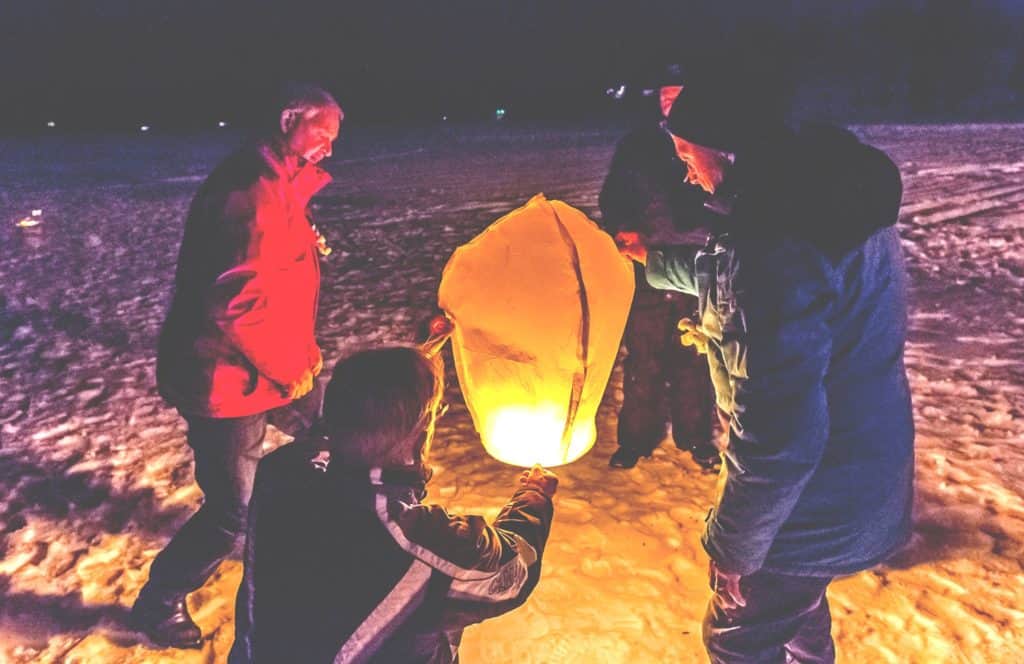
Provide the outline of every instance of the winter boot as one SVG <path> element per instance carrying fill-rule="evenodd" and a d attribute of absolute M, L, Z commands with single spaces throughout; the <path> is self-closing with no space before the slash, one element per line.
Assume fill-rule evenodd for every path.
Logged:
<path fill-rule="evenodd" d="M 202 633 L 188 612 L 184 595 L 167 597 L 156 596 L 144 588 L 132 608 L 129 621 L 131 628 L 144 633 L 155 643 L 163 647 L 180 648 L 201 648 Z"/>
<path fill-rule="evenodd" d="M 613 454 L 609 461 L 609 467 L 628 469 L 635 467 L 639 460 L 640 456 L 650 456 L 648 455 L 643 455 L 630 448 L 620 446 Z"/>
<path fill-rule="evenodd" d="M 720 469 L 722 461 L 720 453 L 717 448 L 709 445 L 693 447 L 689 450 L 695 463 L 706 473 L 717 473 Z"/>

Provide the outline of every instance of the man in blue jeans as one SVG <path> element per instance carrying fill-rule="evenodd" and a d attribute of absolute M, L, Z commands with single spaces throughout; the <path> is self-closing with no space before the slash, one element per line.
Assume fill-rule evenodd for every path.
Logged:
<path fill-rule="evenodd" d="M 196 480 L 204 494 L 204 504 L 154 560 L 148 580 L 132 608 L 131 624 L 161 646 L 199 647 L 202 635 L 185 606 L 186 595 L 200 587 L 229 553 L 244 526 L 255 472 L 268 422 L 295 436 L 310 428 L 318 414 L 321 396 L 315 380 L 324 363 L 314 335 L 319 287 L 319 255 L 325 248 L 306 216 L 307 201 L 331 179 L 316 163 L 329 156 L 342 119 L 342 111 L 329 92 L 310 86 L 294 86 L 286 89 L 263 138 L 239 149 L 218 166 L 201 187 L 190 207 L 179 256 L 173 301 L 160 335 L 157 366 L 159 393 L 182 414 L 188 424 L 188 442 L 194 453 Z"/>
<path fill-rule="evenodd" d="M 674 104 L 666 123 L 690 181 L 710 193 L 711 234 L 704 249 L 650 247 L 638 233 L 619 233 L 621 252 L 644 265 L 646 278 L 653 287 L 683 291 L 699 297 L 698 330 L 705 340 L 717 402 L 729 427 L 722 482 L 702 540 L 710 559 L 711 598 L 704 621 L 703 637 L 712 663 L 833 662 L 835 657 L 826 589 L 833 578 L 867 569 L 888 557 L 910 537 L 914 424 L 903 357 L 906 332 L 906 277 L 899 237 L 894 228 L 901 195 L 899 171 L 883 153 L 862 143 L 849 132 L 834 127 L 806 127 L 797 132 L 762 115 L 764 106 L 739 79 L 721 77 L 688 83 Z"/>

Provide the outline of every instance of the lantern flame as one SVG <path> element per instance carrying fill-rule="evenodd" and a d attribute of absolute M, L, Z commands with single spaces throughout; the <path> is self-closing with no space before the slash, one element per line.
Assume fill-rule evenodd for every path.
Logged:
<path fill-rule="evenodd" d="M 594 422 L 577 422 L 573 427 L 566 446 L 563 436 L 566 424 L 566 409 L 549 403 L 529 406 L 501 406 L 488 413 L 482 431 L 482 441 L 486 450 L 497 459 L 509 464 L 526 467 L 536 464 L 551 467 L 570 463 L 582 457 L 591 447 L 596 436 Z"/>

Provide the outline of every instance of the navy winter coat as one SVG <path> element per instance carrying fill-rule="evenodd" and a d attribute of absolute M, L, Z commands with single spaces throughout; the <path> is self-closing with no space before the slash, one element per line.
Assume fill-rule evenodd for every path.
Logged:
<path fill-rule="evenodd" d="M 703 539 L 708 554 L 725 570 L 747 575 L 759 569 L 798 575 L 831 576 L 856 572 L 880 562 L 906 541 L 910 531 L 913 469 L 913 419 L 903 356 L 906 331 L 906 275 L 899 238 L 894 228 L 901 191 L 898 171 L 883 153 L 860 143 L 848 132 L 823 127 L 797 135 L 783 132 L 761 145 L 736 155 L 736 163 L 708 206 L 723 211 L 704 250 L 677 248 L 649 252 L 645 275 L 652 286 L 698 295 L 701 330 L 709 337 L 709 358 L 718 404 L 731 418 L 724 478 Z"/>

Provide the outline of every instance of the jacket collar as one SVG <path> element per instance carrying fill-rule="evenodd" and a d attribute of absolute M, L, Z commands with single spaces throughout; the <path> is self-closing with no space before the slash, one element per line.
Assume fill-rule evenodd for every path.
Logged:
<path fill-rule="evenodd" d="M 395 468 L 385 468 L 377 467 L 369 468 L 346 466 L 339 461 L 333 463 L 330 451 L 320 449 L 312 454 L 309 462 L 312 467 L 347 484 L 354 483 L 372 487 L 374 492 L 390 493 L 394 491 L 410 491 L 422 499 L 426 492 L 426 486 L 433 474 L 432 466 L 419 464 Z"/>
<path fill-rule="evenodd" d="M 277 143 L 269 141 L 259 144 L 259 151 L 265 162 L 278 178 L 291 184 L 300 205 L 304 207 L 312 197 L 330 182 L 332 178 L 325 170 L 314 164 L 305 162 L 293 155 L 285 155 Z"/>

